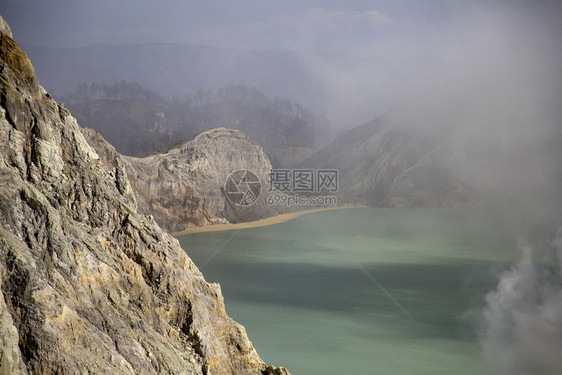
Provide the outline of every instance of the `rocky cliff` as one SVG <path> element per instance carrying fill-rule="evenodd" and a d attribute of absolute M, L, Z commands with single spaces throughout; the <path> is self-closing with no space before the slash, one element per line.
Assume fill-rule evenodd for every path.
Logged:
<path fill-rule="evenodd" d="M 1 20 L 0 25 L 0 313 L 0 374 L 104 374 L 284 374 L 286 370 L 266 366 L 255 351 L 243 328 L 226 315 L 219 285 L 207 283 L 175 239 L 163 232 L 152 219 L 137 212 L 135 199 L 121 163 L 110 169 L 85 139 L 77 123 L 67 110 L 55 102 L 38 83 L 31 63 L 12 38 L 8 26 Z"/>
<path fill-rule="evenodd" d="M 137 200 L 140 212 L 153 215 L 157 223 L 171 232 L 179 231 L 191 226 L 198 226 L 219 223 L 251 221 L 275 215 L 284 208 L 266 205 L 268 175 L 272 167 L 268 157 L 260 146 L 252 141 L 238 129 L 216 128 L 201 133 L 173 147 L 166 152 L 142 158 L 129 157 L 121 155 L 95 131 L 88 129 L 82 130 L 89 143 L 98 153 L 108 167 L 125 170 L 121 175 L 127 175 Z M 260 196 L 256 202 L 248 206 L 234 204 L 226 197 L 224 188 L 230 174 L 238 170 L 248 170 L 256 174 L 261 182 Z"/>

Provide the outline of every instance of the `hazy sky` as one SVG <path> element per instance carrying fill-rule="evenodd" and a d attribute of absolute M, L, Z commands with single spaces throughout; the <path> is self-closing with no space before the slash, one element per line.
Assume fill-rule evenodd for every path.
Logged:
<path fill-rule="evenodd" d="M 211 0 L 207 1 L 177 0 L 152 1 L 144 0 L 52 0 L 2 0 L 0 11 L 11 26 L 18 41 L 23 44 L 54 46 L 77 46 L 101 43 L 194 43 L 245 49 L 304 50 L 377 54 L 392 45 L 392 50 L 405 49 L 407 55 L 413 45 L 425 45 L 443 39 L 462 38 L 462 31 L 453 31 L 454 25 L 473 14 L 476 8 L 480 12 L 496 12 L 498 2 L 454 2 L 446 0 L 385 0 L 375 1 L 353 0 L 348 1 L 250 0 Z"/>
<path fill-rule="evenodd" d="M 344 119 L 351 113 L 409 58 L 414 58 L 372 103 L 384 109 L 420 102 L 428 108 L 427 100 L 433 100 L 441 112 L 443 100 L 449 98 L 453 92 L 461 92 L 473 99 L 482 98 L 482 94 L 497 94 L 513 110 L 520 110 L 520 103 L 533 100 L 547 102 L 560 96 L 558 72 L 561 65 L 561 38 L 562 0 L 480 0 L 463 1 L 441 0 L 339 0 L 276 0 L 198 0 L 87 0 L 1 0 L 0 12 L 10 25 L 17 41 L 23 45 L 62 46 L 81 46 L 102 43 L 193 43 L 241 49 L 289 50 L 343 53 L 388 58 L 386 69 L 378 67 L 361 71 L 335 69 L 325 61 L 307 61 L 309 71 L 326 81 L 323 92 L 335 97 L 326 99 L 325 108 L 329 109 L 347 100 L 352 104 L 337 106 Z M 519 91 L 531 99 L 507 100 Z M 383 100 L 393 102 L 383 106 Z M 559 108 L 557 102 L 550 108 Z"/>
<path fill-rule="evenodd" d="M 81 46 L 102 43 L 194 43 L 238 49 L 288 50 L 330 52 L 382 57 L 387 66 L 383 69 L 381 64 L 361 70 L 334 68 L 328 61 L 311 58 L 306 62 L 308 71 L 326 86 L 320 94 L 327 95 L 322 112 L 332 115 L 329 111 L 340 113 L 339 123 L 348 117 L 406 61 L 412 60 L 368 107 L 373 110 L 365 114 L 366 120 L 390 108 L 414 107 L 414 113 L 434 107 L 438 113 L 468 107 L 468 102 L 478 102 L 479 110 L 470 111 L 470 117 L 497 112 L 482 108 L 489 103 L 494 103 L 494 108 L 505 107 L 500 114 L 511 113 L 513 119 L 529 118 L 535 109 L 542 117 L 554 112 L 553 118 L 559 117 L 560 77 L 559 71 L 562 64 L 562 0 L 480 0 L 463 1 L 441 0 L 339 0 L 286 0 L 282 1 L 264 0 L 164 0 L 160 1 L 138 0 L 1 0 L 0 12 L 10 25 L 17 41 L 23 45 L 64 46 Z M 453 103 L 445 105 L 455 95 L 464 96 Z M 547 119 L 550 124 L 558 120 Z"/>
<path fill-rule="evenodd" d="M 557 122 L 559 116 L 560 78 L 559 70 L 562 65 L 561 34 L 562 0 L 480 0 L 463 1 L 441 0 L 339 0 L 285 0 L 281 1 L 265 0 L 164 0 L 160 1 L 138 0 L 1 0 L 0 13 L 11 26 L 15 38 L 21 45 L 60 46 L 81 46 L 102 43 L 192 43 L 240 49 L 340 52 L 352 55 L 376 56 L 380 63 L 363 69 L 335 67 L 326 59 L 309 57 L 305 67 L 312 77 L 323 84 L 323 89 L 316 96 L 326 96 L 323 104 L 314 109 L 327 114 L 338 123 L 343 122 L 366 102 L 364 117 L 354 120 L 358 123 L 383 113 L 390 108 L 414 107 L 413 114 L 434 107 L 439 114 L 452 109 L 467 108 L 469 102 L 478 102 L 479 110 L 470 110 L 470 117 L 498 112 L 480 108 L 494 102 L 494 108 L 506 107 L 500 114 L 511 113 L 514 120 L 529 117 L 535 110 L 543 117 L 553 112 L 549 123 Z M 393 78 L 389 86 L 383 83 L 406 61 L 411 58 L 411 62 Z M 371 102 L 365 100 L 383 86 L 384 90 Z M 193 91 L 199 87 L 188 87 Z"/>

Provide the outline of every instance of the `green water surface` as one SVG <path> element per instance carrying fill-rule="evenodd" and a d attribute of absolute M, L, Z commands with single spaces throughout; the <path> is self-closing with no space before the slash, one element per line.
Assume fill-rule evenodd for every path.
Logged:
<path fill-rule="evenodd" d="M 308 214 L 288 222 L 271 226 L 233 231 L 199 233 L 179 237 L 182 246 L 202 271 L 208 281 L 221 283 L 228 314 L 245 327 L 256 349 L 266 363 L 285 366 L 295 375 L 339 374 L 489 374 L 477 340 L 478 325 L 486 294 L 496 286 L 498 273 L 515 258 L 516 238 L 510 231 L 498 225 L 499 221 L 490 210 L 479 208 L 397 209 L 354 208 Z"/>

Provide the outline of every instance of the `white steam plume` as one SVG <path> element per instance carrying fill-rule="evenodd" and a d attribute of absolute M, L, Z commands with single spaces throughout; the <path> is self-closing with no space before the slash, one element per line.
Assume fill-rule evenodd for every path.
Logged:
<path fill-rule="evenodd" d="M 562 227 L 552 245 L 557 249 L 557 264 L 552 268 L 538 265 L 533 252 L 529 247 L 524 249 L 522 258 L 517 265 L 502 275 L 496 290 L 486 296 L 487 305 L 484 312 L 484 327 L 481 338 L 485 357 L 500 374 L 519 375 L 549 375 L 562 374 Z"/>

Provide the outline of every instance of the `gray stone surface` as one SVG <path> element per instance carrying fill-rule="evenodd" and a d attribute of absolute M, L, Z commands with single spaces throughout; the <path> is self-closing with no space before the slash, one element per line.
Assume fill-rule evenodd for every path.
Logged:
<path fill-rule="evenodd" d="M 5 31 L 4 23 L 0 21 L 0 146 L 0 374 L 241 374 L 288 373 L 283 369 L 272 369 L 264 364 L 252 346 L 243 328 L 226 315 L 219 285 L 207 283 L 175 239 L 160 229 L 151 217 L 136 213 L 136 202 L 121 161 L 117 161 L 115 168 L 110 168 L 86 141 L 77 123 L 66 109 L 51 99 L 38 83 L 29 59 Z"/>

